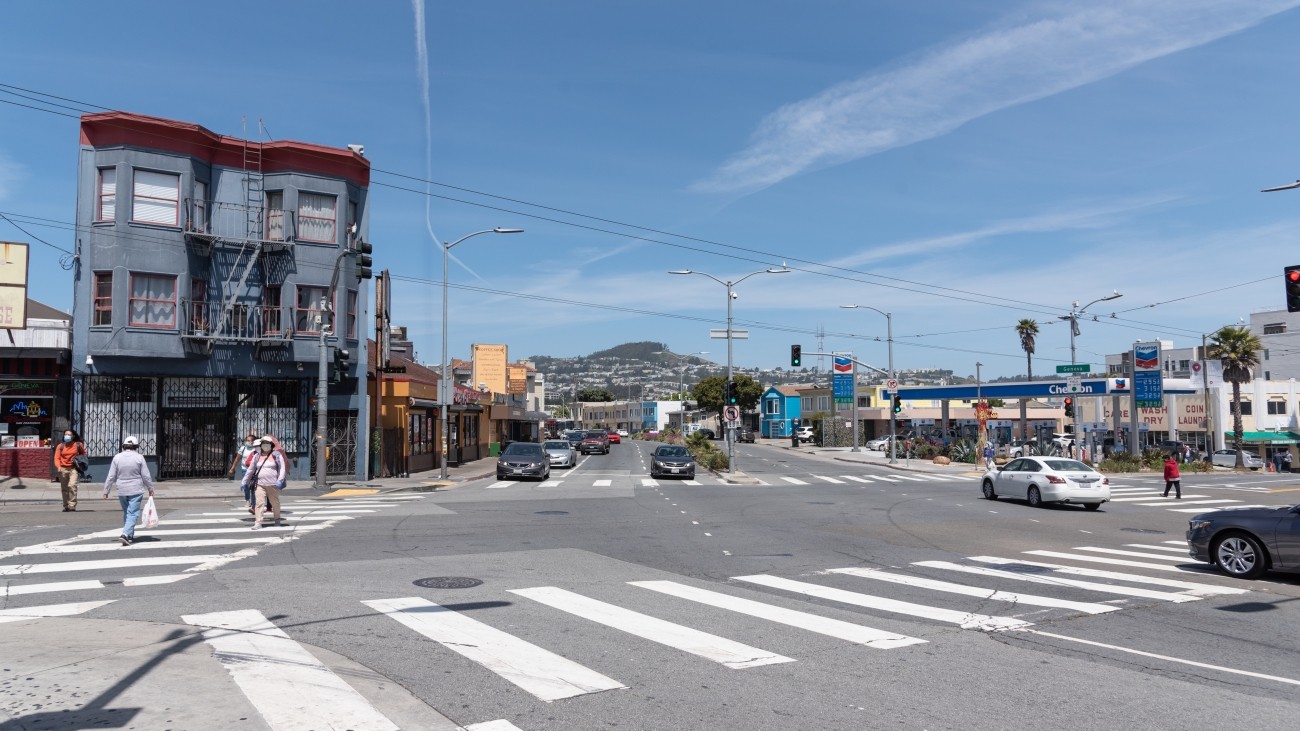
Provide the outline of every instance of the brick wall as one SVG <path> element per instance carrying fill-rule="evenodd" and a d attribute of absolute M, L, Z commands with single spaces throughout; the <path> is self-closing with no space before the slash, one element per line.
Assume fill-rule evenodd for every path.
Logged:
<path fill-rule="evenodd" d="M 9 449 L 0 449 L 0 476 L 15 477 L 34 479 L 50 479 L 52 474 L 52 450 L 48 448 L 11 448 Z"/>

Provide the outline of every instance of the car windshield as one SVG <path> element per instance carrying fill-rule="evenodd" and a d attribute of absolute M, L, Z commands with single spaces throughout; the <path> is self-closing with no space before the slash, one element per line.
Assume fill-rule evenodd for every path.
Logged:
<path fill-rule="evenodd" d="M 1054 460 L 1044 460 L 1045 465 L 1050 469 L 1060 472 L 1069 472 L 1082 471 L 1089 472 L 1093 470 L 1086 464 L 1075 460 L 1054 459 Z"/>
<path fill-rule="evenodd" d="M 602 439 L 605 437 L 605 433 L 601 431 L 587 431 L 585 437 L 585 438 L 590 439 Z"/>
<path fill-rule="evenodd" d="M 515 442 L 507 446 L 501 456 L 513 456 L 530 455 L 537 456 L 543 453 L 541 445 L 535 443 Z"/>
<path fill-rule="evenodd" d="M 683 447 L 679 446 L 666 446 L 660 448 L 658 451 L 657 456 L 662 457 L 667 457 L 671 458 L 684 457 L 688 456 L 687 450 Z"/>
<path fill-rule="evenodd" d="M 569 450 L 570 446 L 569 441 L 549 440 L 543 444 L 545 449 Z"/>

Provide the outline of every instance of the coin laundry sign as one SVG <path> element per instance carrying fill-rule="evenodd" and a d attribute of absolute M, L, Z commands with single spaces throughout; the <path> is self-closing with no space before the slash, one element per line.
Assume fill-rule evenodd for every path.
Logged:
<path fill-rule="evenodd" d="M 1147 343 L 1135 343 L 1133 350 L 1133 390 L 1137 408 L 1157 408 L 1163 406 L 1163 375 L 1161 367 L 1161 351 L 1159 342 L 1149 342 Z"/>

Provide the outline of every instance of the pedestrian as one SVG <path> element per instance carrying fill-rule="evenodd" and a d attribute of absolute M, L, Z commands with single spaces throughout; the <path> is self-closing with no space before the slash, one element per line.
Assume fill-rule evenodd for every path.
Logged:
<path fill-rule="evenodd" d="M 118 498 L 124 514 L 123 531 L 118 540 L 124 547 L 133 544 L 135 527 L 140 515 L 145 492 L 150 497 L 154 497 L 154 488 L 152 478 L 145 459 L 138 453 L 139 441 L 136 436 L 128 436 L 123 440 L 122 449 L 112 460 L 102 491 L 102 498 L 107 500 L 111 489 L 116 484 Z"/>
<path fill-rule="evenodd" d="M 1171 486 L 1176 492 L 1176 499 L 1181 499 L 1181 484 L 1179 466 L 1171 452 L 1164 465 L 1164 477 L 1166 484 L 1162 497 L 1168 497 Z"/>
<path fill-rule="evenodd" d="M 63 512 L 72 512 L 76 510 L 77 504 L 78 485 L 80 474 L 77 468 L 76 459 L 86 455 L 84 444 L 79 435 L 73 429 L 68 429 L 63 432 L 62 440 L 56 447 L 54 451 L 54 461 L 62 494 Z"/>
<path fill-rule="evenodd" d="M 1282 472 L 1283 460 L 1283 450 L 1278 450 L 1273 453 L 1271 460 L 1273 464 L 1273 470 L 1278 473 Z"/>
<path fill-rule="evenodd" d="M 246 464 L 247 458 L 252 454 L 257 451 L 254 442 L 257 438 L 257 433 L 251 429 L 237 447 L 237 454 L 228 471 L 228 477 L 232 479 L 235 477 L 237 469 Z"/>
<path fill-rule="evenodd" d="M 1282 463 L 1282 471 L 1289 473 L 1291 472 L 1293 458 L 1290 451 L 1288 450 L 1283 452 Z"/>
<path fill-rule="evenodd" d="M 995 451 L 991 442 L 985 444 L 985 447 L 983 451 L 983 456 L 986 470 L 992 470 L 994 466 L 994 461 Z"/>
<path fill-rule="evenodd" d="M 258 446 L 259 451 L 252 456 L 248 469 L 243 479 L 243 484 L 254 488 L 254 530 L 261 529 L 266 508 L 269 504 L 272 511 L 271 520 L 277 525 L 281 525 L 279 490 L 284 487 L 286 467 L 282 453 L 275 450 L 273 439 L 269 435 L 262 438 Z"/>

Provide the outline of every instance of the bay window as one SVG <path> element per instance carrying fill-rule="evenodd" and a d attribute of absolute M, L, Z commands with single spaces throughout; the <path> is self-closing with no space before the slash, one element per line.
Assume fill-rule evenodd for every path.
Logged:
<path fill-rule="evenodd" d="M 296 290 L 297 296 L 295 318 L 295 330 L 299 334 L 319 335 L 322 331 L 322 327 L 329 324 L 328 305 L 328 291 L 327 287 L 298 286 Z"/>
<path fill-rule="evenodd" d="M 116 168 L 101 168 L 99 172 L 97 200 L 95 220 L 101 222 L 111 222 L 115 220 L 116 202 Z"/>
<path fill-rule="evenodd" d="M 178 209 L 180 175 L 141 170 L 136 170 L 134 174 L 132 210 L 132 221 L 136 222 L 174 226 L 180 225 Z"/>
<path fill-rule="evenodd" d="M 176 328 L 176 277 L 171 275 L 159 275 L 132 273 L 130 281 L 130 311 L 129 322 L 131 326 L 162 328 Z"/>
<path fill-rule="evenodd" d="M 337 242 L 336 229 L 336 217 L 337 196 L 300 192 L 299 197 L 298 220 L 299 240 L 327 243 Z"/>

